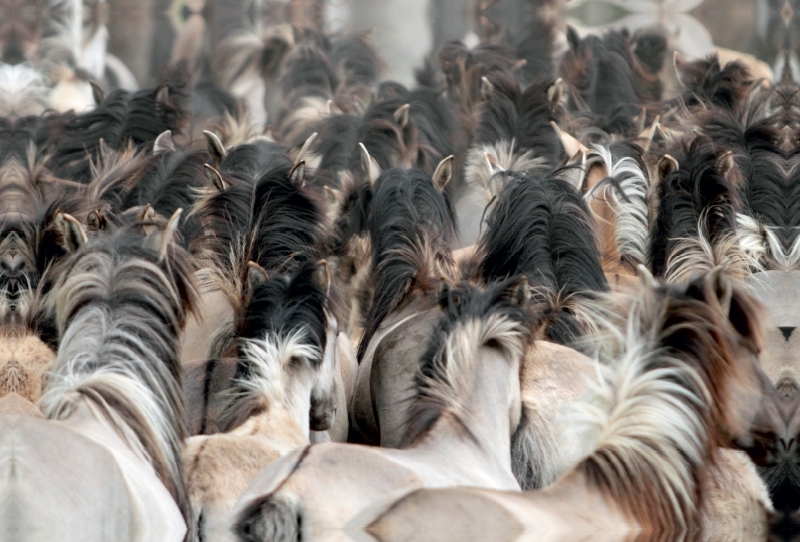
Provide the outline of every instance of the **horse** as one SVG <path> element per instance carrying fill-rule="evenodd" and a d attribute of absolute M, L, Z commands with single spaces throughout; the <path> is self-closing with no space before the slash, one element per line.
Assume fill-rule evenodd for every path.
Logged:
<path fill-rule="evenodd" d="M 77 222 L 68 222 L 69 246 L 75 247 L 53 293 L 60 340 L 58 354 L 48 375 L 48 386 L 38 404 L 47 419 L 11 416 L 0 419 L 3 437 L 3 464 L 7 466 L 3 491 L 9 505 L 17 511 L 4 525 L 5 532 L 28 532 L 31 540 L 184 540 L 191 516 L 180 457 L 183 439 L 186 435 L 176 338 L 196 298 L 190 257 L 172 242 L 180 212 L 176 212 L 165 228 L 144 236 L 140 225 L 123 228 L 112 234 L 87 239 Z"/>
<path fill-rule="evenodd" d="M 320 444 L 308 446 L 275 462 L 257 477 L 240 498 L 235 510 L 235 531 L 239 540 L 344 539 L 342 528 L 354 514 L 380 496 L 403 488 L 465 485 L 509 489 L 519 489 L 510 467 L 510 436 L 519 419 L 519 362 L 530 340 L 531 315 L 528 309 L 527 280 L 513 278 L 481 289 L 465 283 L 453 288 L 445 279 L 440 282 L 439 302 L 443 315 L 429 343 L 415 379 L 415 391 L 404 436 L 408 446 L 400 450 L 349 444 Z"/>
<path fill-rule="evenodd" d="M 220 423 L 224 432 L 188 438 L 184 455 L 187 484 L 199 535 L 203 539 L 225 540 L 233 538 L 229 528 L 230 513 L 237 499 L 253 478 L 273 461 L 309 443 L 310 430 L 325 431 L 331 428 L 337 411 L 337 385 L 342 386 L 336 355 L 338 329 L 327 308 L 327 288 L 330 282 L 325 261 L 317 265 L 307 262 L 290 276 L 268 276 L 253 263 L 249 284 L 252 294 L 239 335 L 239 362 L 229 388 L 222 392 L 223 410 L 220 414 Z"/>
<path fill-rule="evenodd" d="M 542 490 L 523 493 L 476 488 L 422 488 L 388 496 L 356 516 L 346 527 L 366 533 L 365 540 L 530 540 L 555 540 L 594 537 L 611 540 L 650 539 L 709 539 L 748 540 L 766 535 L 771 508 L 768 496 L 750 461 L 728 448 L 747 433 L 762 392 L 756 355 L 761 341 L 758 303 L 717 270 L 680 285 L 657 284 L 646 270 L 642 269 L 642 284 L 634 294 L 612 293 L 595 306 L 599 329 L 596 336 L 597 376 L 584 406 L 576 410 L 572 419 L 590 429 L 583 437 L 593 443 L 593 451 L 554 484 Z"/>
<path fill-rule="evenodd" d="M 357 233 L 368 233 L 372 254 L 369 272 L 372 300 L 366 316 L 358 351 L 359 363 L 355 395 L 351 407 L 351 433 L 366 442 L 397 443 L 404 418 L 403 398 L 407 395 L 419 357 L 424 353 L 424 335 L 430 331 L 438 316 L 435 300 L 436 285 L 442 276 L 452 277 L 455 273 L 452 257 L 452 244 L 456 229 L 452 207 L 443 190 L 450 178 L 452 157 L 441 161 L 432 178 L 420 170 L 391 169 L 380 175 L 373 184 L 363 186 L 352 218 Z M 365 162 L 371 158 L 365 151 Z"/>

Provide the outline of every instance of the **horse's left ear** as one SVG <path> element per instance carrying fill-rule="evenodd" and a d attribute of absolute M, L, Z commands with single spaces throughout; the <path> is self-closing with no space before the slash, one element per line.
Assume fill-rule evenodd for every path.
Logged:
<path fill-rule="evenodd" d="M 227 152 L 219 137 L 214 133 L 205 129 L 203 133 L 206 139 L 208 153 L 214 161 L 218 168 Z"/>
<path fill-rule="evenodd" d="M 172 139 L 172 135 L 171 130 L 166 130 L 159 135 L 156 139 L 154 143 L 153 150 L 153 154 L 159 154 L 167 152 L 172 152 L 176 151 L 174 143 Z"/>
<path fill-rule="evenodd" d="M 328 295 L 330 291 L 331 281 L 331 277 L 330 272 L 328 266 L 327 260 L 322 259 L 317 262 L 317 267 L 315 271 L 315 277 L 319 285 L 325 290 L 325 294 Z"/>
<path fill-rule="evenodd" d="M 527 305 L 530 295 L 530 290 L 528 280 L 526 276 L 522 276 L 508 287 L 505 292 L 505 296 L 512 302 L 522 307 Z"/>
<path fill-rule="evenodd" d="M 56 225 L 63 235 L 64 246 L 69 252 L 74 253 L 87 241 L 87 235 L 83 227 L 77 219 L 70 215 L 59 211 L 56 215 L 55 220 Z"/>
<path fill-rule="evenodd" d="M 96 105 L 100 105 L 104 101 L 106 97 L 104 90 L 100 87 L 98 83 L 93 80 L 90 80 L 89 83 L 91 87 L 92 91 L 93 98 Z"/>
<path fill-rule="evenodd" d="M 183 212 L 183 208 L 178 208 L 170 218 L 163 232 L 159 248 L 160 259 L 163 260 L 167 254 L 169 243 L 172 242 L 178 227 L 180 218 Z"/>
<path fill-rule="evenodd" d="M 562 99 L 564 90 L 563 85 L 563 78 L 559 78 L 547 89 L 547 98 L 550 103 L 552 108 L 557 109 Z"/>
<path fill-rule="evenodd" d="M 305 173 L 305 162 L 306 161 L 302 160 L 293 166 L 289 174 L 289 179 L 292 184 L 301 189 L 304 185 L 306 180 Z"/>
<path fill-rule="evenodd" d="M 433 175 L 432 179 L 436 187 L 441 191 L 443 190 L 452 177 L 454 156 L 450 155 L 442 160 L 438 165 Z"/>

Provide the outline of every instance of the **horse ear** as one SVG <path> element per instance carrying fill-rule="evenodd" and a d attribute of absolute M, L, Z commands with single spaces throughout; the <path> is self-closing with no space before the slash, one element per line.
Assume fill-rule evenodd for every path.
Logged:
<path fill-rule="evenodd" d="M 409 116 L 410 104 L 405 104 L 394 112 L 394 119 L 398 124 L 402 129 L 408 124 Z"/>
<path fill-rule="evenodd" d="M 505 170 L 499 163 L 495 155 L 488 151 L 484 153 L 484 157 L 487 162 L 491 177 L 496 174 Z"/>
<path fill-rule="evenodd" d="M 362 168 L 367 177 L 370 186 L 374 186 L 374 185 L 378 178 L 382 174 L 380 167 L 373 157 L 372 158 L 364 145 L 360 141 L 359 145 L 361 150 L 361 162 Z"/>
<path fill-rule="evenodd" d="M 727 178 L 731 171 L 734 167 L 735 163 L 733 153 L 732 151 L 727 151 L 718 158 L 716 162 L 716 169 L 723 177 Z"/>
<path fill-rule="evenodd" d="M 212 183 L 219 191 L 223 191 L 228 188 L 228 184 L 223 178 L 221 174 L 217 169 L 212 166 L 208 164 L 204 164 L 205 170 Z"/>
<path fill-rule="evenodd" d="M 564 90 L 562 78 L 558 78 L 547 90 L 547 98 L 551 105 L 554 109 L 558 108 L 562 99 Z"/>
<path fill-rule="evenodd" d="M 728 317 L 730 311 L 733 294 L 733 288 L 730 281 L 724 273 L 721 266 L 717 266 L 706 275 L 705 280 L 708 288 L 718 301 L 724 315 Z"/>
<path fill-rule="evenodd" d="M 439 300 L 439 304 L 444 308 L 446 307 L 448 302 L 449 302 L 450 294 L 454 288 L 451 282 L 445 277 L 441 277 L 439 286 L 438 291 Z"/>
<path fill-rule="evenodd" d="M 333 207 L 339 204 L 339 198 L 337 192 L 331 187 L 326 185 L 323 192 L 326 200 L 329 206 Z"/>
<path fill-rule="evenodd" d="M 481 98 L 485 101 L 489 101 L 494 96 L 495 90 L 494 86 L 485 75 L 481 79 L 481 88 L 480 86 Z"/>
<path fill-rule="evenodd" d="M 292 168 L 289 174 L 289 179 L 292 184 L 301 189 L 304 185 L 306 180 L 305 173 L 305 161 L 300 161 Z"/>
<path fill-rule="evenodd" d="M 214 161 L 218 168 L 227 151 L 217 135 L 210 131 L 204 129 L 203 133 L 206 139 L 208 152 Z"/>
<path fill-rule="evenodd" d="M 257 263 L 253 261 L 248 261 L 247 265 L 248 269 L 247 280 L 247 287 L 251 296 L 256 286 L 268 280 L 268 275 L 265 269 Z"/>
<path fill-rule="evenodd" d="M 567 155 L 571 157 L 576 155 L 581 150 L 588 154 L 590 150 L 586 147 L 575 138 L 566 132 L 562 132 L 560 128 L 556 122 L 551 121 L 551 125 L 561 141 Z"/>
<path fill-rule="evenodd" d="M 322 259 L 317 262 L 317 268 L 315 271 L 315 278 L 320 286 L 322 286 L 325 291 L 325 294 L 328 295 L 330 291 L 331 281 L 331 277 L 327 261 L 328 260 Z"/>
<path fill-rule="evenodd" d="M 656 116 L 655 120 L 653 122 L 649 128 L 643 131 L 639 134 L 638 139 L 642 142 L 641 146 L 644 152 L 648 151 L 657 130 L 659 128 L 660 116 Z"/>
<path fill-rule="evenodd" d="M 522 307 L 527 305 L 530 295 L 530 290 L 528 280 L 526 276 L 522 276 L 507 288 L 505 292 L 505 295 L 508 300 Z"/>
<path fill-rule="evenodd" d="M 155 210 L 152 206 L 148 203 L 140 213 L 137 217 L 137 222 L 155 222 L 157 217 Z M 142 229 L 145 235 L 149 235 L 155 231 L 156 227 L 152 225 L 143 225 Z"/>
<path fill-rule="evenodd" d="M 566 35 L 568 44 L 573 53 L 577 53 L 580 47 L 580 38 L 578 34 L 576 29 L 570 25 L 567 25 Z"/>
<path fill-rule="evenodd" d="M 676 159 L 669 154 L 665 154 L 659 161 L 657 167 L 658 181 L 661 182 L 667 176 L 675 170 L 679 169 L 679 165 Z"/>
<path fill-rule="evenodd" d="M 318 133 L 314 132 L 306 140 L 295 158 L 294 164 L 297 165 L 303 160 L 306 153 L 315 139 L 318 135 Z"/>
<path fill-rule="evenodd" d="M 154 94 L 155 100 L 158 104 L 162 104 L 162 105 L 167 103 L 169 99 L 169 87 L 168 82 L 164 82 L 156 89 Z"/>
<path fill-rule="evenodd" d="M 89 83 L 91 87 L 92 91 L 93 98 L 96 105 L 100 105 L 104 101 L 106 97 L 104 90 L 100 87 L 98 83 L 93 80 L 90 80 Z"/>
<path fill-rule="evenodd" d="M 676 76 L 679 82 L 683 85 L 683 80 L 681 76 L 681 73 L 686 61 L 679 51 L 675 50 L 673 57 L 673 64 Z"/>
<path fill-rule="evenodd" d="M 68 214 L 59 211 L 56 215 L 55 220 L 57 228 L 61 231 L 63 238 L 64 246 L 69 252 L 74 253 L 87 242 L 87 234 L 80 222 L 72 216 Z"/>
<path fill-rule="evenodd" d="M 87 217 L 87 225 L 91 231 L 98 231 L 106 229 L 107 225 L 107 221 L 101 209 L 97 209 L 90 212 Z"/>
<path fill-rule="evenodd" d="M 159 154 L 167 152 L 172 152 L 176 151 L 174 143 L 172 139 L 172 135 L 171 130 L 166 130 L 159 135 L 156 139 L 154 143 L 153 150 L 153 154 Z"/>
<path fill-rule="evenodd" d="M 452 177 L 454 156 L 450 155 L 442 160 L 437 166 L 432 178 L 435 185 L 440 191 L 443 190 Z"/>
<path fill-rule="evenodd" d="M 176 232 L 178 227 L 180 218 L 183 212 L 183 208 L 178 208 L 170 218 L 163 232 L 159 248 L 160 260 L 163 260 L 167 254 L 169 243 L 173 241 Z"/>
<path fill-rule="evenodd" d="M 651 288 L 655 286 L 655 279 L 650 270 L 645 266 L 639 263 L 636 267 L 637 275 L 646 288 Z"/>

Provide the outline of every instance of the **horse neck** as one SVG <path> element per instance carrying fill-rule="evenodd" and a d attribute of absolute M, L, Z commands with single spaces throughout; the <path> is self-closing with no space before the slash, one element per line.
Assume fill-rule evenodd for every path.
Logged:
<path fill-rule="evenodd" d="M 472 365 L 471 384 L 460 397 L 455 397 L 451 405 L 445 408 L 428 434 L 412 447 L 416 449 L 434 452 L 440 455 L 442 450 L 447 450 L 448 455 L 456 461 L 471 457 L 477 459 L 472 465 L 482 465 L 486 468 L 514 480 L 510 465 L 511 451 L 511 427 L 510 412 L 513 400 L 512 390 L 515 385 L 519 391 L 519 382 L 509 385 L 512 370 L 518 372 L 518 367 L 514 366 L 496 349 L 480 348 L 475 354 L 477 358 Z"/>
<path fill-rule="evenodd" d="M 292 412 L 281 403 L 277 402 L 264 410 L 251 416 L 241 425 L 233 430 L 230 434 L 251 436 L 258 435 L 287 445 L 287 451 L 309 443 L 309 433 L 308 422 L 304 426 L 299 424 Z"/>

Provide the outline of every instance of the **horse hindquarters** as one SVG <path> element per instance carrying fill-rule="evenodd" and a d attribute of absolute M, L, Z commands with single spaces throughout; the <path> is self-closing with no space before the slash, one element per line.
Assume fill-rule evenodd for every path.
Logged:
<path fill-rule="evenodd" d="M 126 482 L 114 458 L 106 449 L 59 424 L 32 417 L 7 416 L 0 418 L 0 481 L 0 505 L 4 517 L 0 521 L 0 538 L 30 542 L 62 541 L 105 542 L 135 540 L 131 512 L 131 503 Z"/>
<path fill-rule="evenodd" d="M 144 458 L 130 449 L 117 432 L 82 402 L 65 422 L 29 417 L 7 416 L 0 418 L 0 485 L 0 506 L 6 516 L 0 523 L 3 534 L 25 533 L 24 542 L 35 541 L 182 542 L 186 532 L 186 524 L 180 511 L 164 485 Z"/>

